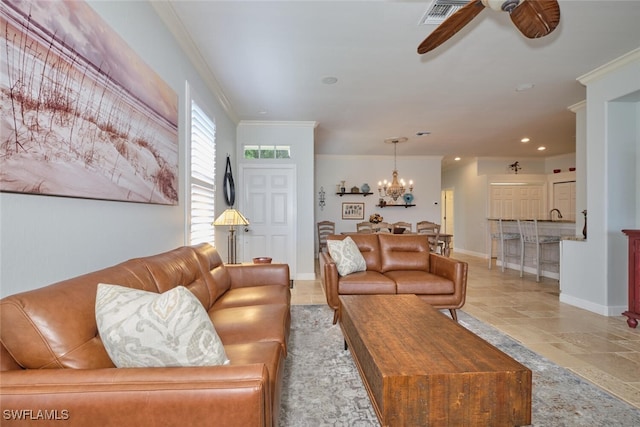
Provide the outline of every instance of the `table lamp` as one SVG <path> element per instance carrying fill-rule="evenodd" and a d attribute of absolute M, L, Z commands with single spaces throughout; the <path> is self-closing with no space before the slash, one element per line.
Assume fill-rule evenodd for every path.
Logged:
<path fill-rule="evenodd" d="M 237 210 L 233 208 L 227 208 L 213 223 L 214 226 L 229 226 L 228 245 L 228 264 L 236 264 L 236 245 L 235 226 L 242 225 L 249 225 L 249 221 Z"/>

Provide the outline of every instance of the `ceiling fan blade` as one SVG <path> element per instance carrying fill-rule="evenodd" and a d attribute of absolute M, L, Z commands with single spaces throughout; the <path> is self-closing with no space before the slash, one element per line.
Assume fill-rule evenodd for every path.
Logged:
<path fill-rule="evenodd" d="M 514 24 L 525 37 L 530 38 L 536 38 L 543 37 L 551 33 L 557 26 L 560 19 L 560 9 L 557 0 L 525 0 L 513 10 L 510 15 L 511 19 Z"/>
<path fill-rule="evenodd" d="M 452 15 L 443 22 L 421 43 L 417 49 L 418 54 L 423 54 L 432 50 L 446 41 L 454 35 L 480 13 L 485 7 L 480 0 L 472 0 L 467 4 Z"/>

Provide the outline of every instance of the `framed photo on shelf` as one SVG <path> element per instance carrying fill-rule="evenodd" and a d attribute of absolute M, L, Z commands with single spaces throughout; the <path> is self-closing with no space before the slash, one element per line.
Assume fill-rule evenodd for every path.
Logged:
<path fill-rule="evenodd" d="M 363 220 L 364 218 L 365 203 L 359 202 L 361 203 L 343 202 L 342 205 L 342 219 L 353 220 Z"/>

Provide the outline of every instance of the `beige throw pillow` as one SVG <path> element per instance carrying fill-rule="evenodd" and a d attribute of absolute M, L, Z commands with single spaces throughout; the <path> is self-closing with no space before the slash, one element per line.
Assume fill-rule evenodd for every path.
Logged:
<path fill-rule="evenodd" d="M 98 284 L 95 313 L 99 332 L 108 354 L 117 367 L 154 367 L 205 366 L 220 365 L 229 363 L 221 341 L 208 315 L 199 300 L 185 287 L 179 286 L 161 294 L 116 285 Z"/>
<path fill-rule="evenodd" d="M 327 240 L 328 251 L 335 262 L 340 276 L 344 276 L 356 272 L 366 270 L 366 264 L 365 260 L 354 241 L 349 236 L 342 240 Z"/>

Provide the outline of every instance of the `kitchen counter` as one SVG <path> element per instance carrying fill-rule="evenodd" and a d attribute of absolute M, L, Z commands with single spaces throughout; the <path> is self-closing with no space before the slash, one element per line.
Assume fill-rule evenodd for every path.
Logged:
<path fill-rule="evenodd" d="M 570 235 L 563 235 L 565 236 L 561 236 L 561 240 L 578 241 L 586 241 L 586 239 L 584 236 Z"/>
<path fill-rule="evenodd" d="M 560 219 L 556 220 L 541 219 L 537 219 L 538 223 L 553 223 L 566 224 L 570 224 L 575 225 L 576 221 Z M 517 222 L 517 219 L 503 219 L 503 222 Z M 489 221 L 496 221 L 500 218 L 488 218 Z M 520 219 L 523 221 L 530 221 L 534 219 L 532 219 Z"/>
<path fill-rule="evenodd" d="M 538 234 L 543 235 L 557 236 L 562 240 L 584 240 L 583 236 L 576 236 L 576 222 L 569 220 L 550 220 L 538 219 Z M 559 244 L 543 245 L 544 254 L 542 258 L 558 262 L 558 264 L 543 264 L 541 275 L 549 278 L 559 279 L 559 269 L 560 251 Z M 505 268 L 520 270 L 519 259 L 521 241 L 519 240 L 507 240 L 505 243 L 505 252 L 508 254 L 519 254 L 515 257 L 512 257 L 506 260 Z M 527 245 L 525 253 L 524 266 L 525 272 L 535 274 L 536 269 L 534 261 L 535 249 L 535 245 Z M 520 233 L 516 219 L 503 219 L 503 231 L 506 233 Z M 488 218 L 488 230 L 492 230 L 492 224 L 498 220 L 497 218 Z M 524 221 L 528 219 L 520 219 Z"/>

